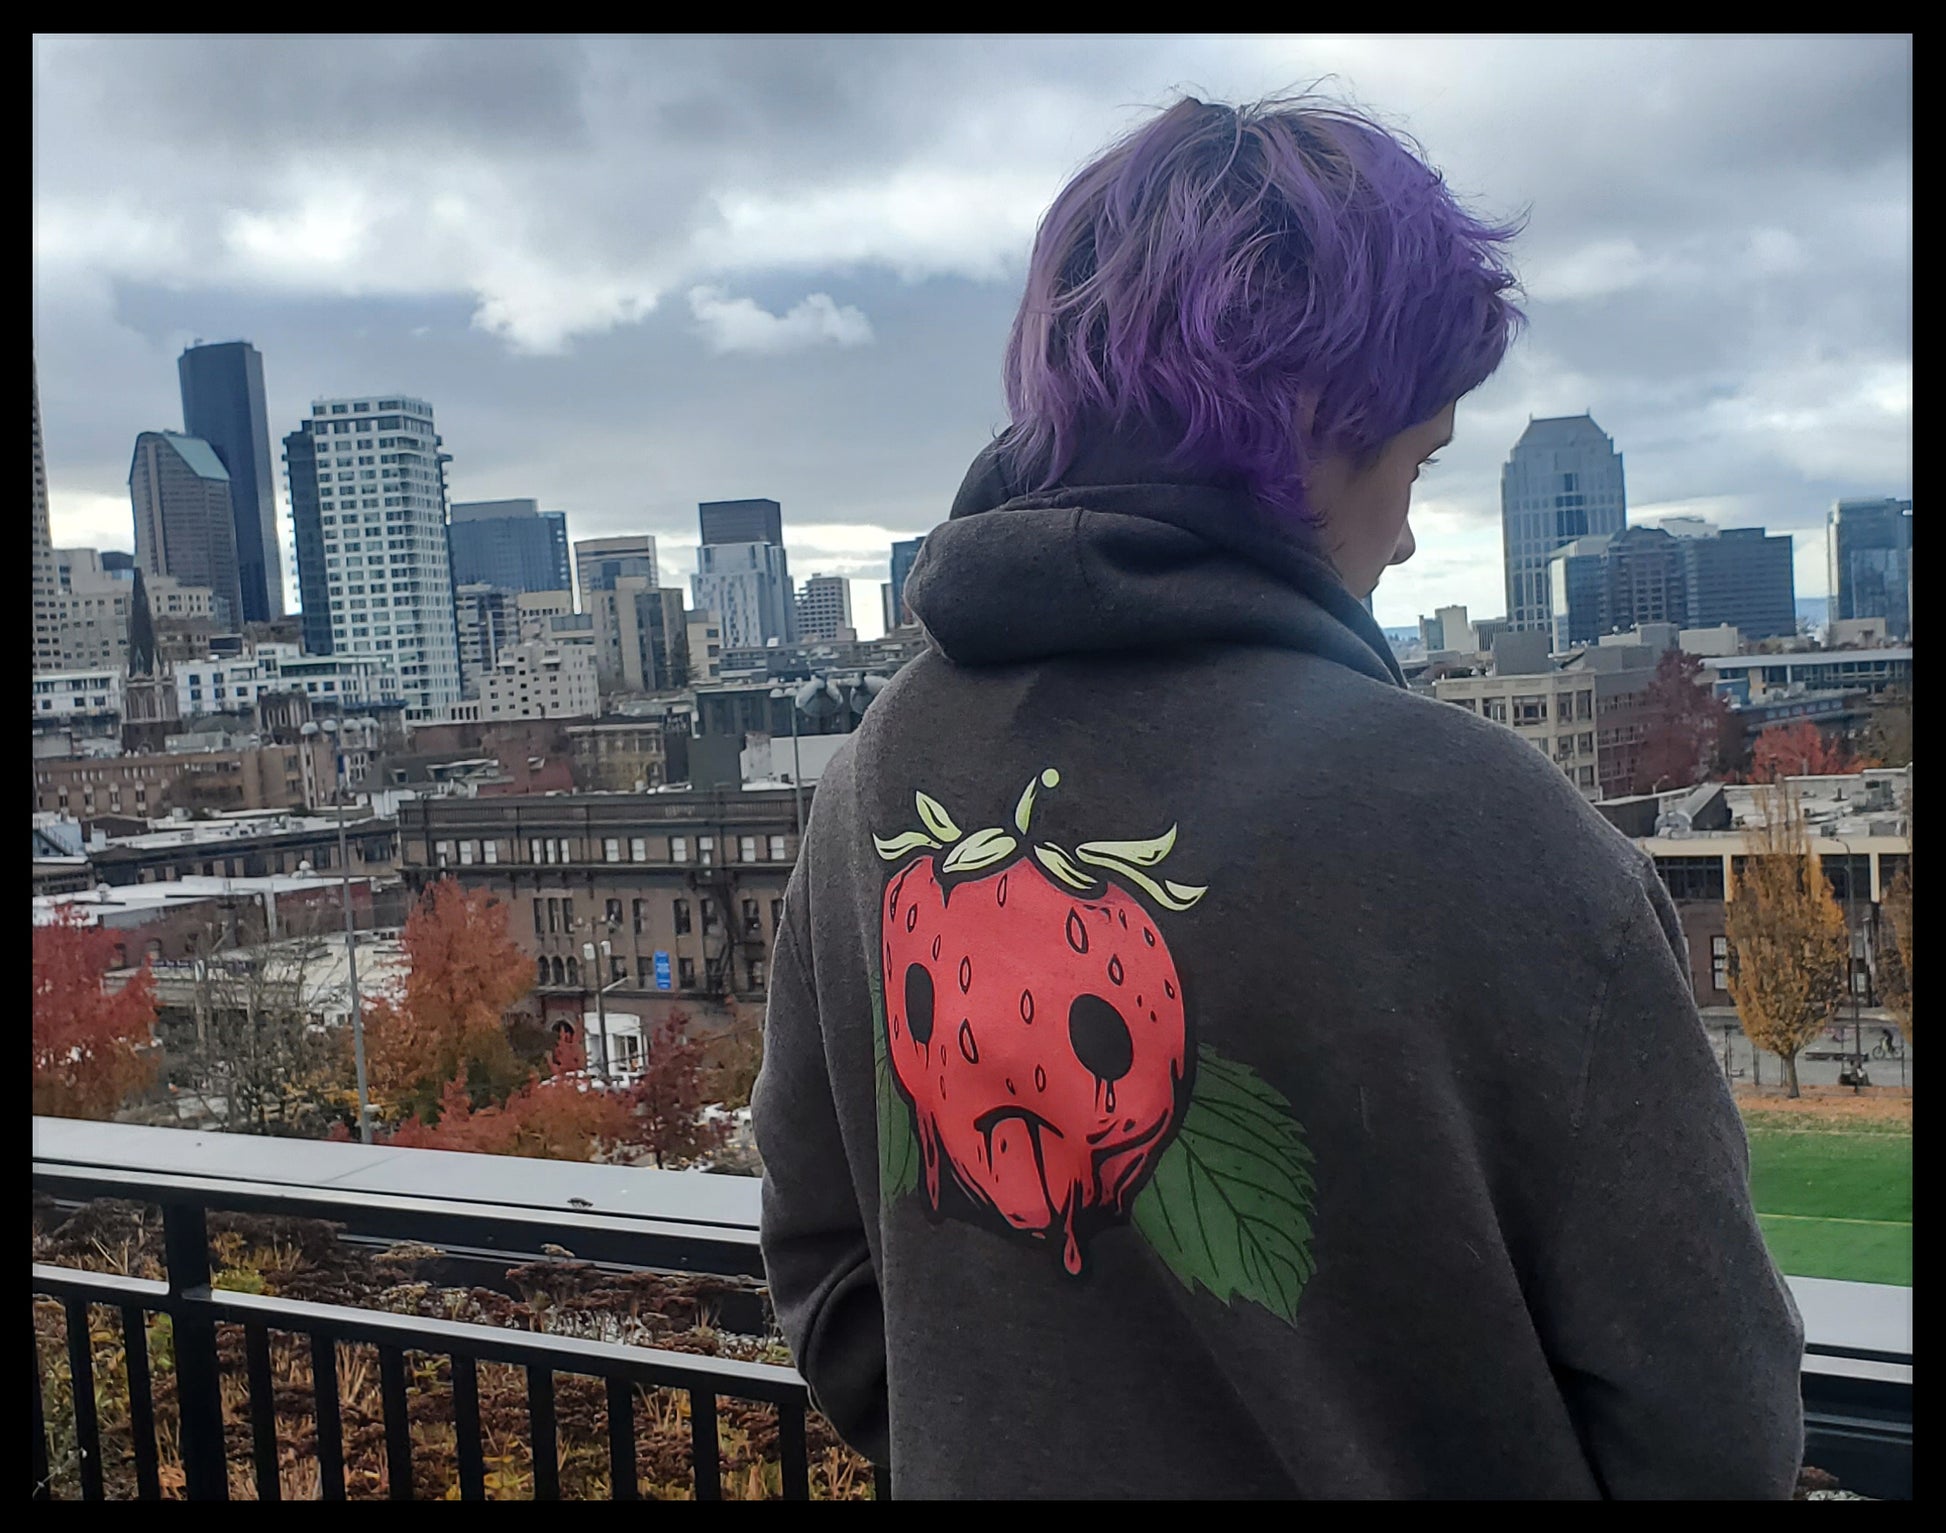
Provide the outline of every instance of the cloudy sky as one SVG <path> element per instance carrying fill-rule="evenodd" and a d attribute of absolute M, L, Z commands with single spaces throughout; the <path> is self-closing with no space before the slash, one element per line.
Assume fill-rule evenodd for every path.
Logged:
<path fill-rule="evenodd" d="M 56 544 L 132 547 L 126 476 L 136 433 L 181 426 L 174 359 L 191 340 L 250 339 L 264 352 L 273 440 L 293 428 L 315 396 L 407 392 L 434 403 L 457 499 L 529 496 L 568 512 L 571 537 L 653 531 L 673 576 L 692 570 L 698 500 L 767 495 L 783 502 L 793 572 L 849 575 L 860 631 L 875 632 L 888 543 L 940 520 L 967 462 L 1003 422 L 998 361 L 1036 219 L 1065 178 L 1109 139 L 1182 91 L 1232 101 L 1322 82 L 1415 135 L 1458 191 L 1490 213 L 1529 213 L 1519 255 L 1533 326 L 1500 373 L 1462 405 L 1458 440 L 1420 483 L 1416 560 L 1388 574 L 1375 604 L 1391 626 L 1456 599 L 1483 616 L 1501 612 L 1498 469 L 1529 416 L 1591 412 L 1625 454 L 1631 521 L 1691 511 L 1796 534 L 1799 596 L 1824 595 L 1822 514 L 1837 496 L 1911 494 L 1911 43 L 1907 37 L 1571 38 L 360 38 L 221 38 L 41 37 L 35 43 L 35 336 Z"/>

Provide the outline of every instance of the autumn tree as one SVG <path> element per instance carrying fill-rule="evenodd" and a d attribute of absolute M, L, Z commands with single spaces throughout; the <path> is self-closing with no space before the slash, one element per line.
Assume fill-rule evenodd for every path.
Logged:
<path fill-rule="evenodd" d="M 1747 854 L 1736 871 L 1725 913 L 1726 933 L 1733 956 L 1728 984 L 1744 1032 L 1754 1044 L 1784 1061 L 1790 1098 L 1800 1096 L 1796 1056 L 1832 1022 L 1847 994 L 1850 942 L 1843 914 L 1809 846 L 1808 830 L 1798 801 L 1786 782 L 1759 790 L 1756 806 L 1763 822 L 1747 830 Z"/>
<path fill-rule="evenodd" d="M 1645 732 L 1637 754 L 1632 791 L 1645 794 L 1692 786 L 1722 768 L 1721 754 L 1729 736 L 1730 704 L 1708 684 L 1701 658 L 1675 649 L 1662 654 L 1644 697 Z"/>
<path fill-rule="evenodd" d="M 1795 723 L 1773 725 L 1761 731 L 1752 747 L 1749 780 L 1755 783 L 1774 783 L 1785 777 L 1852 774 L 1875 764 L 1871 759 L 1853 755 L 1843 743 L 1828 738 L 1813 722 L 1802 720 Z"/>
<path fill-rule="evenodd" d="M 156 1010 L 154 978 L 147 962 L 116 991 L 103 983 L 116 947 L 114 936 L 68 905 L 60 907 L 51 922 L 34 926 L 32 942 L 34 1065 L 32 1095 L 34 1114 L 74 1118 L 107 1119 L 153 1081 L 156 1067 L 152 1044 Z"/>
<path fill-rule="evenodd" d="M 1871 700 L 1862 734 L 1862 750 L 1881 764 L 1888 767 L 1903 767 L 1911 765 L 1913 750 L 1913 715 L 1911 693 L 1903 689 L 1888 689 L 1885 693 Z"/>
<path fill-rule="evenodd" d="M 628 1139 L 632 1127 L 627 1103 L 623 1096 L 589 1079 L 579 1044 L 565 1037 L 557 1047 L 549 1077 L 533 1075 L 501 1104 L 476 1108 L 471 1101 L 464 1070 L 446 1084 L 435 1122 L 409 1118 L 383 1137 L 385 1142 L 395 1146 L 579 1161 L 594 1161 Z"/>
<path fill-rule="evenodd" d="M 728 1109 L 748 1107 L 763 1060 L 763 1041 L 761 1024 L 747 1020 L 715 1040 L 710 1050 L 712 1062 L 705 1071 L 706 1087 L 712 1099 Z"/>
<path fill-rule="evenodd" d="M 1878 987 L 1885 1006 L 1893 1013 L 1907 1042 L 1912 1041 L 1912 978 L 1913 956 L 1911 832 L 1911 804 L 1909 796 L 1906 806 L 1908 855 L 1905 865 L 1883 891 L 1881 905 L 1883 917 L 1891 929 L 1892 943 L 1881 945 L 1881 964 Z"/>
<path fill-rule="evenodd" d="M 451 878 L 442 878 L 425 890 L 404 927 L 401 943 L 408 970 L 400 993 L 380 1000 L 369 1009 L 366 1028 L 371 1088 L 396 1116 L 437 1123 L 451 1083 L 463 1078 L 469 1101 L 477 1108 L 501 1105 L 534 1076 L 537 1057 L 523 1057 L 509 1029 L 508 1012 L 532 990 L 534 967 L 511 936 L 505 904 L 485 892 L 465 890 Z"/>
<path fill-rule="evenodd" d="M 651 1155 L 658 1167 L 683 1165 L 719 1146 L 728 1134 L 723 1126 L 702 1121 L 700 1114 L 707 1101 L 704 1072 L 705 1047 L 689 1036 L 687 1014 L 674 1008 L 656 1028 L 650 1040 L 642 1074 L 627 1094 L 627 1144 Z"/>

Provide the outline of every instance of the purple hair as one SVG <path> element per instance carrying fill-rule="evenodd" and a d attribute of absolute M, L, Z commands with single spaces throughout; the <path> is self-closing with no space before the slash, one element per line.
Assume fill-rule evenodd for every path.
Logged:
<path fill-rule="evenodd" d="M 1066 185 L 1042 220 L 1004 364 L 1009 456 L 1036 489 L 1056 485 L 1090 432 L 1142 426 L 1177 439 L 1172 466 L 1244 485 L 1285 520 L 1308 522 L 1303 481 L 1311 453 L 1332 450 L 1369 460 L 1390 438 L 1478 386 L 1497 368 L 1522 318 L 1500 248 L 1519 228 L 1481 223 L 1461 208 L 1440 177 L 1402 139 L 1348 107 L 1296 97 L 1236 109 L 1185 99 L 1110 148 Z"/>

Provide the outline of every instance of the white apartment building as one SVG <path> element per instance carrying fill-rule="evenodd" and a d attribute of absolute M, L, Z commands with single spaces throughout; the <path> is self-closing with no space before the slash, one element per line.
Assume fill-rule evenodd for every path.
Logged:
<path fill-rule="evenodd" d="M 34 717 L 36 721 L 65 721 L 81 718 L 119 717 L 122 707 L 123 671 L 112 666 L 91 669 L 40 673 L 32 677 Z"/>
<path fill-rule="evenodd" d="M 400 702 L 400 681 L 387 663 L 374 656 L 351 654 L 308 656 L 295 644 L 261 643 L 249 655 L 179 663 L 173 670 L 181 717 L 249 710 L 264 693 L 303 692 L 317 704 L 334 706 L 337 712 Z"/>
<path fill-rule="evenodd" d="M 719 663 L 723 651 L 722 626 L 717 614 L 710 610 L 692 610 L 687 613 L 687 634 L 691 685 L 716 681 L 719 677 Z"/>
<path fill-rule="evenodd" d="M 843 577 L 830 575 L 815 575 L 808 578 L 796 595 L 797 634 L 800 641 L 841 639 L 855 637 L 851 609 L 849 581 Z"/>
<path fill-rule="evenodd" d="M 588 647 L 538 642 L 514 645 L 500 651 L 491 667 L 482 675 L 479 718 L 486 720 L 595 717 L 600 711 L 595 653 Z"/>
<path fill-rule="evenodd" d="M 431 405 L 413 398 L 369 396 L 315 401 L 306 427 L 314 452 L 314 464 L 291 472 L 314 473 L 319 556 L 324 562 L 332 644 L 337 656 L 373 655 L 396 673 L 408 720 L 431 719 L 462 694 L 447 526 L 445 463 Z"/>

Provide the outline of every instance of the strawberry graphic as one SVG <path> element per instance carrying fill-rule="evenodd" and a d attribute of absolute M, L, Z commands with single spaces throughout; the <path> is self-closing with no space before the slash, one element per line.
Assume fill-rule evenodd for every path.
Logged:
<path fill-rule="evenodd" d="M 1180 975 L 1163 934 L 1133 889 L 1168 911 L 1186 911 L 1207 891 L 1153 876 L 1175 843 L 1175 826 L 1152 840 L 1083 842 L 1072 850 L 1027 840 L 1036 793 L 1061 783 L 1051 767 L 1029 782 L 1016 807 L 1013 825 L 962 833 L 944 808 L 922 791 L 914 799 L 923 828 L 874 841 L 880 858 L 897 863 L 880 903 L 885 1058 L 916 1121 L 927 1199 L 940 1212 L 942 1163 L 966 1198 L 1027 1236 L 1045 1241 L 1059 1229 L 1064 1269 L 1078 1276 L 1084 1262 L 1077 1225 L 1126 1215 L 1169 1145 L 1188 1103 L 1193 1052 Z"/>

